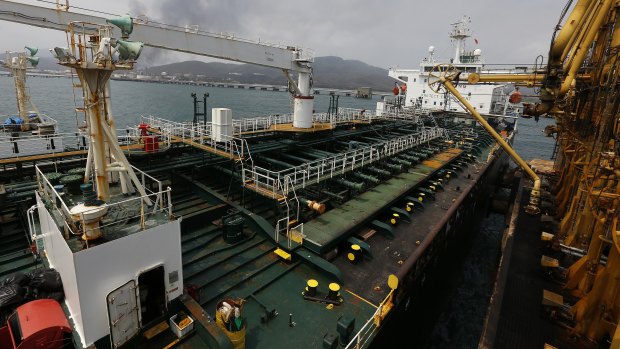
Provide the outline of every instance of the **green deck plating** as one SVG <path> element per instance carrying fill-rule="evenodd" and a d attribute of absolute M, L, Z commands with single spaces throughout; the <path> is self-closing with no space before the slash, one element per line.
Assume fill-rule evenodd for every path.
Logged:
<path fill-rule="evenodd" d="M 452 161 L 463 152 L 459 149 L 450 149 L 435 156 L 431 159 L 413 167 L 408 171 L 386 181 L 350 200 L 341 206 L 332 210 L 305 224 L 304 229 L 306 236 L 304 245 L 309 249 L 317 253 L 321 254 L 332 248 L 341 241 L 347 238 L 349 232 L 359 226 L 366 223 L 384 209 L 404 196 L 439 169 Z"/>

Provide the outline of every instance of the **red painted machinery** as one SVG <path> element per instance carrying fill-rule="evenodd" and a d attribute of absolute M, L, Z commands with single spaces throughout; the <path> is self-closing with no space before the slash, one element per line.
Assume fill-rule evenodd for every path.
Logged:
<path fill-rule="evenodd" d="M 0 348 L 7 349 L 59 349 L 64 347 L 70 339 L 67 338 L 72 329 L 58 301 L 51 299 L 39 299 L 27 303 L 18 307 L 15 312 L 10 315 L 5 326 L 0 329 Z"/>

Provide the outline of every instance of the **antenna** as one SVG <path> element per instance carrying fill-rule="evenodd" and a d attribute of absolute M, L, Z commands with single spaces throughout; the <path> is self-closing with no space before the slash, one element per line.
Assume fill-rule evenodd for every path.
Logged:
<path fill-rule="evenodd" d="M 470 17 L 466 16 L 463 16 L 460 21 L 452 24 L 453 28 L 452 32 L 450 34 L 450 38 L 454 40 L 456 48 L 455 51 L 455 57 L 453 61 L 454 64 L 458 64 L 461 63 L 460 58 L 462 51 L 464 47 L 464 43 L 465 39 L 471 36 L 471 32 L 469 28 L 469 24 L 471 21 Z"/>

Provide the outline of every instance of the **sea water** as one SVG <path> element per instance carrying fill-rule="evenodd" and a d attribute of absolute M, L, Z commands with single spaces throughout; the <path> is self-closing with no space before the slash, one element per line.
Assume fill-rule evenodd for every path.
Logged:
<path fill-rule="evenodd" d="M 288 114 L 292 112 L 292 101 L 289 93 L 285 92 L 255 90 L 232 88 L 164 84 L 129 81 L 116 81 L 111 81 L 112 109 L 117 128 L 135 127 L 140 121 L 140 117 L 151 115 L 175 121 L 191 121 L 193 117 L 193 99 L 190 93 L 196 93 L 201 108 L 204 93 L 208 93 L 207 104 L 208 113 L 214 107 L 229 108 L 233 110 L 233 117 L 238 118 L 265 116 L 277 114 Z M 77 128 L 84 125 L 84 115 L 74 109 L 82 106 L 82 93 L 80 88 L 74 89 L 72 85 L 80 83 L 77 78 L 55 77 L 51 78 L 29 77 L 27 83 L 32 102 L 37 106 L 40 112 L 58 120 L 60 132 L 75 132 Z M 545 126 L 554 123 L 553 119 L 542 118 L 538 120 L 521 118 L 518 122 L 518 132 L 513 146 L 526 161 L 535 158 L 549 159 L 552 153 L 554 142 L 553 138 L 545 138 L 542 132 Z M 0 115 L 8 115 L 17 113 L 14 85 L 12 77 L 0 76 Z M 352 96 L 338 96 L 338 107 L 374 110 L 381 97 L 375 96 L 371 99 L 356 98 Z M 315 112 L 327 112 L 332 98 L 330 95 L 315 95 Z"/>

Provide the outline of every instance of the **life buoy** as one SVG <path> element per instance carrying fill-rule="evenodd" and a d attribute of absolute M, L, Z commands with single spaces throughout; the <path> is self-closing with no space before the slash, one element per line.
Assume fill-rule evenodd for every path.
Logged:
<path fill-rule="evenodd" d="M 398 87 L 394 87 L 393 89 L 393 93 L 394 95 L 398 95 L 399 93 L 399 89 Z"/>
<path fill-rule="evenodd" d="M 408 85 L 404 84 L 400 86 L 400 88 L 402 92 L 406 92 L 407 88 L 407 86 Z"/>

